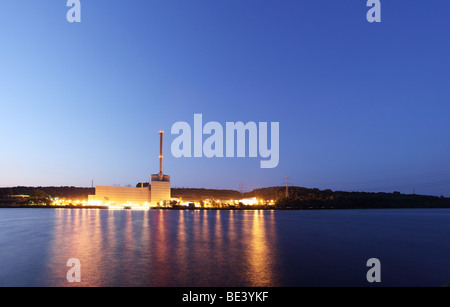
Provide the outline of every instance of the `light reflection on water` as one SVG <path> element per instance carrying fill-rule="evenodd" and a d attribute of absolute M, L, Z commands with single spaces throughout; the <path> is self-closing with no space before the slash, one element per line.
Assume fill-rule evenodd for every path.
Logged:
<path fill-rule="evenodd" d="M 87 286 L 271 286 L 278 285 L 276 267 L 277 255 L 275 251 L 276 235 L 269 230 L 274 230 L 275 219 L 270 211 L 246 211 L 242 212 L 224 211 L 170 211 L 162 210 L 144 211 L 56 210 L 54 237 L 50 245 L 51 249 L 46 275 L 41 281 L 47 286 L 67 286 L 66 273 L 68 269 L 65 265 L 68 258 L 77 258 L 81 261 L 82 285 Z"/>
<path fill-rule="evenodd" d="M 124 210 L 118 211 L 78 209 L 0 209 L 0 286 L 374 286 L 366 281 L 366 263 L 369 258 L 379 258 L 382 265 L 382 286 L 442 286 L 450 283 L 450 209 L 354 210 L 296 211 L 210 211 L 190 210 L 182 211 L 160 210 L 140 211 Z M 66 279 L 68 268 L 66 264 L 69 258 L 78 258 L 81 262 L 81 283 L 68 283 Z"/>

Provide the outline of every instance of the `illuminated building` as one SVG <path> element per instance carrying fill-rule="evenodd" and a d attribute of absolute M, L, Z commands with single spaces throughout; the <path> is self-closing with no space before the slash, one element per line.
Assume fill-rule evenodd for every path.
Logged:
<path fill-rule="evenodd" d="M 160 131 L 160 154 L 159 158 L 160 162 L 160 170 L 158 174 L 152 174 L 150 178 L 150 184 L 147 188 L 142 185 L 140 187 L 123 187 L 97 186 L 95 189 L 95 195 L 89 195 L 89 204 L 94 205 L 110 205 L 139 206 L 154 206 L 165 202 L 169 202 L 171 198 L 170 176 L 163 174 L 162 168 L 163 156 L 163 131 Z"/>

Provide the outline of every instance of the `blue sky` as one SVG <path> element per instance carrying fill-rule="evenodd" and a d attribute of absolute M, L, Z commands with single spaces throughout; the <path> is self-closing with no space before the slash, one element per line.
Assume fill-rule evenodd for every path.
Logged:
<path fill-rule="evenodd" d="M 96 185 L 131 184 L 147 180 L 150 174 L 158 171 L 159 130 L 166 130 L 164 171 L 172 177 L 172 187 L 238 188 L 241 183 L 248 189 L 282 185 L 286 175 L 294 185 L 325 189 L 359 191 L 395 191 L 424 194 L 450 196 L 450 17 L 450 2 L 445 0 L 415 1 L 382 1 L 382 23 L 373 24 L 366 21 L 366 1 L 321 0 L 317 1 L 193 0 L 176 1 L 106 0 L 82 0 L 82 22 L 74 25 L 66 21 L 66 0 L 4 0 L 0 5 L 0 186 L 32 185 L 57 185 L 90 186 L 92 179 Z M 201 113 L 205 122 L 280 122 L 280 163 L 276 169 L 259 168 L 260 158 L 173 158 L 169 147 L 175 137 L 168 132 L 176 121 L 193 122 L 194 113 Z"/>

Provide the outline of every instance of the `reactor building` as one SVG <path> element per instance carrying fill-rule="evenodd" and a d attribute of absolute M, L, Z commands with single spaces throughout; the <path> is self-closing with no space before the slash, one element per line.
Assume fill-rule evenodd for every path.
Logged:
<path fill-rule="evenodd" d="M 89 204 L 102 205 L 121 205 L 128 206 L 132 205 L 147 206 L 155 206 L 171 200 L 171 193 L 170 176 L 163 174 L 163 136 L 164 132 L 160 130 L 160 151 L 159 162 L 160 166 L 159 173 L 151 175 L 148 187 L 141 184 L 141 187 L 126 187 L 96 186 L 95 191 L 95 195 L 89 195 L 88 200 Z"/>

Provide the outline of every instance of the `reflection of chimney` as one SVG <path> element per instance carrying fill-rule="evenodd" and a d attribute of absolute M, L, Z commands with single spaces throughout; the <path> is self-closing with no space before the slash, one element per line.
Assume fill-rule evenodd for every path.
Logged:
<path fill-rule="evenodd" d="M 159 171 L 160 180 L 162 180 L 163 176 L 162 166 L 163 160 L 163 136 L 164 132 L 162 131 L 160 131 L 160 157 L 159 155 L 160 163 L 160 173 Z"/>

